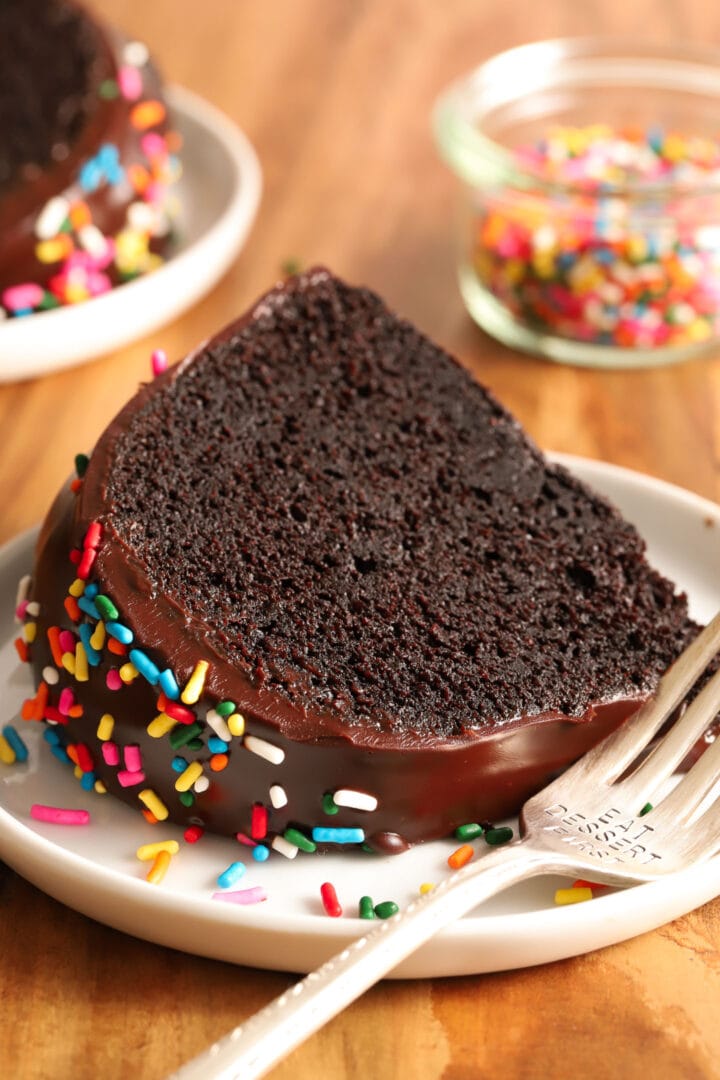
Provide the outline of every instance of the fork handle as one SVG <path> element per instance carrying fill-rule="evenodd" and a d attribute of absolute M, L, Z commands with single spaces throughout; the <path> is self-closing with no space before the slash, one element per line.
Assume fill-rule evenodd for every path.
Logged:
<path fill-rule="evenodd" d="M 569 866 L 559 856 L 533 850 L 522 838 L 494 851 L 446 878 L 431 892 L 410 903 L 406 909 L 383 921 L 296 984 L 203 1053 L 180 1068 L 173 1076 L 174 1080 L 256 1080 L 446 925 L 465 914 L 482 901 L 520 880 L 543 873 L 562 872 Z"/>

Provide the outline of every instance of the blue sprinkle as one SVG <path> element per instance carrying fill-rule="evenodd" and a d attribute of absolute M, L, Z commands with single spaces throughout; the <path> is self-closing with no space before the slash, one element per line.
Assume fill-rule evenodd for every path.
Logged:
<path fill-rule="evenodd" d="M 99 592 L 99 588 L 98 584 L 94 583 L 90 583 L 85 586 L 84 594 L 83 595 L 91 600 L 95 598 Z"/>
<path fill-rule="evenodd" d="M 178 700 L 180 694 L 180 690 L 174 675 L 170 669 L 166 669 L 160 673 L 159 678 L 160 687 L 167 698 L 171 700 Z"/>
<path fill-rule="evenodd" d="M 88 773 L 84 773 L 80 779 L 80 784 L 83 789 L 87 791 L 93 791 L 96 780 L 95 774 L 92 772 Z"/>
<path fill-rule="evenodd" d="M 240 861 L 237 861 L 230 864 L 217 878 L 217 885 L 221 888 L 225 889 L 230 887 L 236 883 L 243 875 L 246 869 L 245 864 Z"/>
<path fill-rule="evenodd" d="M 50 748 L 55 757 L 62 762 L 66 764 L 71 764 L 71 760 L 63 746 L 51 744 Z"/>
<path fill-rule="evenodd" d="M 129 652 L 129 658 L 142 676 L 153 686 L 158 683 L 160 676 L 160 670 L 150 659 L 145 652 L 138 649 L 134 649 Z"/>
<path fill-rule="evenodd" d="M 351 844 L 358 843 L 363 843 L 365 839 L 365 834 L 363 829 L 359 828 L 343 828 L 321 827 L 314 827 L 312 830 L 312 840 L 319 843 Z"/>
<path fill-rule="evenodd" d="M 252 858 L 258 862 L 264 862 L 269 858 L 270 852 L 268 847 L 262 844 L 257 844 L 252 850 Z"/>
<path fill-rule="evenodd" d="M 228 749 L 228 744 L 222 739 L 216 736 L 211 736 L 208 740 L 208 749 L 213 753 L 226 753 Z"/>
<path fill-rule="evenodd" d="M 17 763 L 22 763 L 26 761 L 28 757 L 28 751 L 24 742 L 16 730 L 12 725 L 6 725 L 3 729 L 3 733 L 8 743 L 14 751 Z"/>
<path fill-rule="evenodd" d="M 48 744 L 53 745 L 59 745 L 60 739 L 58 732 L 52 727 L 46 727 L 43 733 L 43 737 Z"/>
<path fill-rule="evenodd" d="M 171 766 L 173 770 L 179 773 L 183 773 L 187 769 L 188 763 L 182 756 L 177 756 L 172 759 Z"/>
<path fill-rule="evenodd" d="M 21 317 L 33 314 L 33 308 L 22 308 L 20 309 L 15 309 L 13 313 L 14 317 Z"/>
<path fill-rule="evenodd" d="M 94 627 L 86 623 L 82 623 L 79 628 L 79 635 L 84 646 L 89 664 L 94 667 L 99 665 L 101 660 L 101 654 L 90 644 L 90 639 L 94 632 Z"/>
<path fill-rule="evenodd" d="M 99 611 L 94 603 L 93 599 L 83 595 L 76 600 L 81 611 L 95 619 L 99 620 L 101 616 Z"/>
<path fill-rule="evenodd" d="M 134 639 L 133 631 L 128 627 L 115 621 L 108 621 L 105 625 L 108 633 L 122 644 L 130 644 Z"/>
<path fill-rule="evenodd" d="M 91 193 L 98 189 L 103 178 L 103 171 L 96 157 L 90 159 L 83 164 L 78 175 L 78 180 L 83 191 L 87 193 Z"/>

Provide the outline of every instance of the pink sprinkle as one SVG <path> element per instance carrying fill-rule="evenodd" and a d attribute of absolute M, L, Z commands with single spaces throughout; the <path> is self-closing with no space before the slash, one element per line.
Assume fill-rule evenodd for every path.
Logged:
<path fill-rule="evenodd" d="M 54 824 L 79 825 L 89 824 L 90 816 L 88 810 L 59 808 L 40 804 L 33 804 L 30 811 L 31 817 L 36 820 Z"/>
<path fill-rule="evenodd" d="M 130 66 L 121 66 L 118 72 L 118 85 L 122 95 L 126 100 L 135 101 L 142 95 L 142 77 L 138 68 Z"/>
<path fill-rule="evenodd" d="M 129 787 L 137 785 L 145 781 L 145 774 L 141 771 L 120 770 L 117 774 L 117 780 L 122 787 Z"/>
<path fill-rule="evenodd" d="M 164 350 L 158 349 L 153 351 L 151 358 L 151 363 L 153 375 L 156 377 L 168 368 L 168 360 L 167 355 Z"/>
<path fill-rule="evenodd" d="M 131 772 L 139 772 L 142 768 L 142 758 L 139 745 L 135 744 L 129 744 L 124 749 L 124 762 L 127 770 Z"/>
<path fill-rule="evenodd" d="M 252 847 L 257 847 L 257 842 L 246 834 L 242 832 L 236 832 L 236 839 L 241 843 L 247 846 Z"/>
<path fill-rule="evenodd" d="M 58 638 L 60 647 L 63 652 L 69 652 L 74 653 L 75 649 L 76 641 L 75 635 L 69 630 L 61 630 Z"/>
<path fill-rule="evenodd" d="M 113 668 L 108 671 L 106 677 L 106 684 L 108 689 L 114 691 L 120 690 L 123 684 L 118 670 Z"/>
<path fill-rule="evenodd" d="M 21 621 L 24 619 L 29 601 L 25 599 L 18 604 L 15 613 L 16 618 Z"/>
<path fill-rule="evenodd" d="M 167 152 L 167 144 L 164 136 L 157 133 L 149 132 L 142 137 L 141 142 L 141 148 L 143 153 L 151 160 L 158 157 L 165 156 Z"/>
<path fill-rule="evenodd" d="M 92 296 L 98 296 L 103 295 L 111 290 L 112 286 L 110 278 L 104 273 L 94 271 L 88 275 L 87 286 Z"/>
<path fill-rule="evenodd" d="M 60 713 L 64 716 L 68 716 L 70 710 L 75 703 L 74 694 L 72 688 L 65 688 L 61 690 L 58 702 L 58 708 Z"/>
<path fill-rule="evenodd" d="M 267 895 L 264 889 L 260 885 L 249 889 L 230 892 L 225 891 L 221 892 L 216 892 L 212 894 L 212 899 L 242 905 L 249 905 L 258 903 L 267 900 Z"/>
<path fill-rule="evenodd" d="M 35 283 L 25 283 L 7 288 L 2 295 L 3 305 L 13 311 L 24 310 L 34 308 L 42 302 L 44 294 L 43 288 Z"/>
<path fill-rule="evenodd" d="M 111 741 L 107 741 L 102 744 L 102 752 L 105 762 L 110 766 L 114 767 L 118 765 L 120 760 L 119 751 L 117 744 Z"/>

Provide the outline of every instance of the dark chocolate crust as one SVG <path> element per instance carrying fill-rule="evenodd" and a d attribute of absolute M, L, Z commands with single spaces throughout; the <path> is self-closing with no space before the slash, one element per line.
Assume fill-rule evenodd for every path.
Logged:
<path fill-rule="evenodd" d="M 107 652 L 82 684 L 61 670 L 58 687 L 70 686 L 85 712 L 62 725 L 66 738 L 89 745 L 98 774 L 111 792 L 137 805 L 137 790 L 121 787 L 102 757 L 94 732 L 103 713 L 115 717 L 114 742 L 140 745 L 147 782 L 176 819 L 226 833 L 249 830 L 253 803 L 269 807 L 268 788 L 277 784 L 287 792 L 287 807 L 270 807 L 270 830 L 281 835 L 288 826 L 361 826 L 369 842 L 386 851 L 450 833 L 460 823 L 504 817 L 632 712 L 650 693 L 659 675 L 695 632 L 681 595 L 644 560 L 642 540 L 614 509 L 559 467 L 548 464 L 511 417 L 451 359 L 366 290 L 349 288 L 323 271 L 314 271 L 268 294 L 252 311 L 178 366 L 138 392 L 98 442 L 78 495 L 61 494 L 39 540 L 32 596 L 41 606 L 32 660 L 38 679 L 51 659 L 46 636 L 48 626 L 73 626 L 62 604 L 75 573 L 67 552 L 81 546 L 90 522 L 100 522 L 103 534 L 90 578 L 115 603 L 137 646 L 184 685 L 200 660 L 209 665 L 201 699 L 192 707 L 200 728 L 198 747 L 179 755 L 204 764 L 211 784 L 188 808 L 178 802 L 169 741 L 147 736 L 146 727 L 157 713 L 158 689 L 141 676 L 117 691 L 107 689 L 105 675 L 119 660 Z M 245 718 L 247 731 L 282 751 L 284 761 L 272 765 L 232 740 L 223 771 L 211 772 L 206 710 L 228 699 Z M 378 809 L 323 815 L 322 796 L 344 788 L 375 795 Z"/>

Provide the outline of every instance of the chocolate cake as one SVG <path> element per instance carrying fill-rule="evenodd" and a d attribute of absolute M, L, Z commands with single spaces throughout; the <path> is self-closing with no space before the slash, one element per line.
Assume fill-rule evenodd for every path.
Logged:
<path fill-rule="evenodd" d="M 158 76 L 143 45 L 104 27 L 72 0 L 25 0 L 0 6 L 0 315 L 23 315 L 96 296 L 157 266 L 170 243 L 172 230 L 168 192 L 179 171 Z"/>
<path fill-rule="evenodd" d="M 366 289 L 351 287 L 317 269 L 272 290 L 250 312 L 139 392 L 108 427 L 77 479 L 60 494 L 42 530 L 25 619 L 37 692 L 24 706 L 25 718 L 44 719 L 83 777 L 155 817 L 241 835 L 291 855 L 322 843 L 365 843 L 384 852 L 448 834 L 461 823 L 503 818 L 636 709 L 698 628 L 688 620 L 685 598 L 645 561 L 643 540 L 615 509 L 559 465 L 549 464 L 501 405 L 455 361 Z"/>

